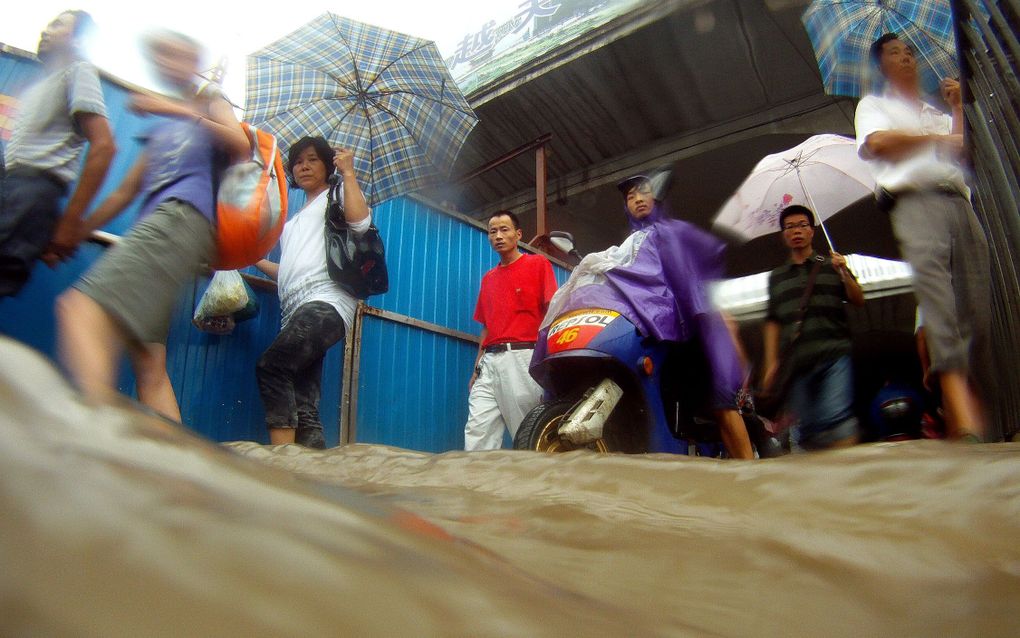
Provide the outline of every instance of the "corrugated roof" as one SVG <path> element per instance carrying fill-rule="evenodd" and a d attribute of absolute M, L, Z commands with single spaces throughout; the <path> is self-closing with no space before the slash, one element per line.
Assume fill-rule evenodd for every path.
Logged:
<path fill-rule="evenodd" d="M 684 4 L 690 4 L 690 0 L 617 0 L 594 6 L 591 12 L 566 21 L 542 35 L 530 38 L 492 57 L 464 75 L 457 75 L 456 79 L 461 90 L 476 107 L 512 89 L 527 80 L 586 54 L 634 31 Z"/>

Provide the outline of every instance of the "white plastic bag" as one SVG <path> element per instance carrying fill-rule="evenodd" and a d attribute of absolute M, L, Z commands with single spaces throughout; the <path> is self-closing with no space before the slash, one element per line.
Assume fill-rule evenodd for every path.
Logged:
<path fill-rule="evenodd" d="M 193 317 L 193 324 L 201 330 L 217 334 L 227 334 L 233 329 L 233 321 L 226 322 L 225 319 L 232 319 L 233 314 L 245 308 L 249 302 L 249 293 L 239 272 L 235 270 L 216 271 L 200 300 Z"/>

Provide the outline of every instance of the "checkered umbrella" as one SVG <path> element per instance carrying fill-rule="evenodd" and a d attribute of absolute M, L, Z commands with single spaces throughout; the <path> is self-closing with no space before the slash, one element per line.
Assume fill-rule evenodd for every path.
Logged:
<path fill-rule="evenodd" d="M 248 57 L 245 120 L 275 134 L 283 150 L 305 135 L 323 135 L 332 146 L 352 149 L 359 181 L 371 205 L 406 192 L 411 192 L 447 177 L 466 138 L 478 119 L 457 87 L 434 43 L 326 13 Z"/>
<path fill-rule="evenodd" d="M 813 0 L 801 18 L 815 51 L 827 94 L 859 97 L 865 94 L 880 92 L 881 77 L 870 60 L 870 47 L 883 33 L 892 32 L 911 45 L 916 53 L 923 89 L 937 95 L 940 79 L 958 77 L 958 72 L 950 0 Z"/>

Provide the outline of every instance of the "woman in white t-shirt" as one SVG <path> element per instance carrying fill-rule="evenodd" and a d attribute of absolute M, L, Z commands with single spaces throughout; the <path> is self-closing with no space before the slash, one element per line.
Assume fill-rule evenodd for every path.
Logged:
<path fill-rule="evenodd" d="M 352 326 L 357 300 L 331 280 L 327 271 L 324 230 L 329 177 L 334 167 L 342 181 L 341 198 L 347 223 L 357 233 L 366 232 L 371 223 L 371 211 L 356 180 L 352 152 L 346 149 L 334 151 L 322 137 L 305 137 L 289 148 L 287 166 L 293 183 L 306 193 L 306 204 L 299 212 L 290 215 L 282 234 L 280 264 L 261 259 L 255 266 L 277 281 L 282 315 L 281 332 L 259 360 L 256 371 L 260 394 L 264 404 L 271 445 L 296 443 L 309 447 L 324 449 L 323 429 L 318 413 L 323 359 L 329 348 L 341 341 Z"/>

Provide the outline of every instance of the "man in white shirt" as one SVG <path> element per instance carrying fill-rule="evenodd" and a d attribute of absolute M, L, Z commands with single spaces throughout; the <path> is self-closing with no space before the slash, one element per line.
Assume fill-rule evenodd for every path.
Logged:
<path fill-rule="evenodd" d="M 914 291 L 923 310 L 932 363 L 932 374 L 937 372 L 946 408 L 950 436 L 959 439 L 978 441 L 985 427 L 980 403 L 972 385 L 972 371 L 990 344 L 990 270 L 987 240 L 970 203 L 970 194 L 960 162 L 963 150 L 963 115 L 960 84 L 948 78 L 941 83 L 941 95 L 952 110 L 951 117 L 921 99 L 918 69 L 912 48 L 893 34 L 885 34 L 872 45 L 872 57 L 886 81 L 885 94 L 864 96 L 857 108 L 855 123 L 859 155 L 870 163 L 879 189 L 879 202 L 890 211 L 892 226 L 902 255 L 914 270 Z"/>

